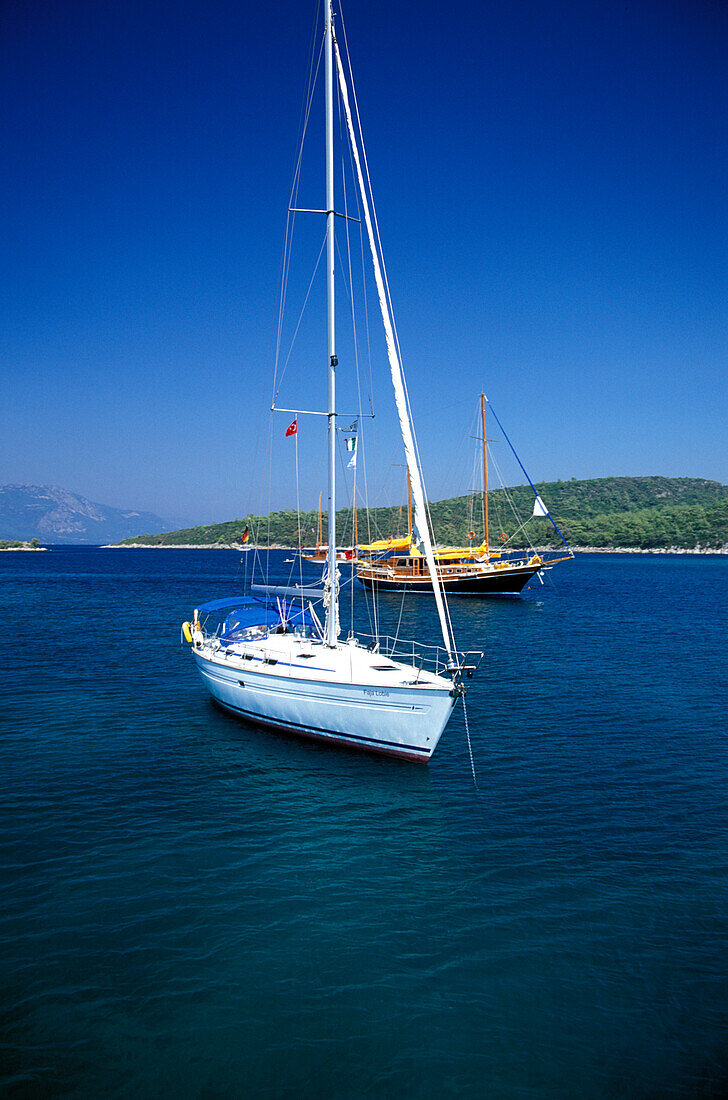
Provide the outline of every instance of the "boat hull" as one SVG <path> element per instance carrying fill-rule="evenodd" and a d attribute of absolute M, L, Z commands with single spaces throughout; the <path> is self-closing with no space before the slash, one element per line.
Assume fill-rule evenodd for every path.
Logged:
<path fill-rule="evenodd" d="M 495 570 L 490 572 L 451 578 L 441 577 L 442 588 L 449 594 L 469 596 L 518 595 L 539 570 L 541 565 L 521 567 L 507 570 Z M 433 591 L 429 576 L 424 577 L 404 578 L 370 577 L 358 574 L 358 580 L 367 588 L 385 592 L 417 592 L 432 595 Z"/>
<path fill-rule="evenodd" d="M 304 737 L 426 764 L 432 755 L 451 713 L 457 697 L 447 688 L 428 688 L 387 685 L 382 687 L 366 684 L 295 679 L 289 676 L 258 672 L 249 668 L 233 667 L 193 649 L 194 658 L 203 681 L 214 701 L 228 711 L 251 722 Z"/>

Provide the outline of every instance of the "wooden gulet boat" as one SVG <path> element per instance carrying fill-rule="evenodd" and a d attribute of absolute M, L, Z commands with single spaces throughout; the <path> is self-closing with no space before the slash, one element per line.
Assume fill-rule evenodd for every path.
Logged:
<path fill-rule="evenodd" d="M 532 578 L 556 563 L 574 557 L 570 550 L 567 556 L 545 559 L 535 552 L 505 557 L 503 552 L 490 549 L 489 524 L 487 436 L 486 431 L 485 394 L 480 394 L 480 405 L 482 429 L 483 505 L 484 537 L 481 546 L 433 548 L 438 578 L 442 587 L 448 594 L 468 596 L 511 596 L 520 594 Z M 412 539 L 411 488 L 408 476 L 408 517 L 409 533 L 406 539 L 387 539 L 359 547 L 357 578 L 366 588 L 395 592 L 418 592 L 432 595 L 432 584 L 428 571 L 423 568 L 423 559 Z M 534 515 L 550 516 L 535 488 Z"/>

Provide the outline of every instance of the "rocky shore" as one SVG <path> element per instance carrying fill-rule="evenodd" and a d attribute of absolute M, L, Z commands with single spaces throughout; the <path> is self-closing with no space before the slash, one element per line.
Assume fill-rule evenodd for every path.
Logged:
<path fill-rule="evenodd" d="M 196 544 L 159 544 L 155 545 L 142 543 L 124 543 L 122 544 L 110 544 L 99 547 L 103 549 L 142 549 L 151 550 L 156 549 L 175 550 L 179 549 L 190 550 L 235 550 L 239 552 L 246 552 L 256 548 L 249 546 L 244 547 L 230 543 Z M 269 549 L 282 550 L 290 550 L 294 553 L 294 548 L 277 545 L 272 545 Z M 257 548 L 261 550 L 268 548 Z"/>
<path fill-rule="evenodd" d="M 32 552 L 41 551 L 47 551 L 49 547 L 39 546 L 34 546 L 27 542 L 8 545 L 4 545 L 0 541 L 0 552 L 11 552 L 28 551 Z"/>
<path fill-rule="evenodd" d="M 676 555 L 728 555 L 728 543 L 719 548 L 705 548 L 698 546 L 691 548 L 666 547 L 645 549 L 637 547 L 607 547 L 575 546 L 571 548 L 575 553 L 608 554 Z M 231 550 L 243 552 L 243 547 L 232 544 L 200 544 L 152 545 L 141 543 L 126 543 L 124 544 L 111 544 L 101 548 L 108 549 L 116 549 L 219 550 Z M 263 552 L 267 549 L 288 551 L 295 554 L 298 548 L 274 544 L 269 547 L 249 547 Z M 558 548 L 549 547 L 534 547 L 539 554 L 555 553 Z M 522 551 L 514 550 L 514 553 L 529 551 L 523 549 Z"/>
<path fill-rule="evenodd" d="M 690 549 L 674 547 L 653 548 L 623 547 L 616 548 L 612 547 L 592 547 L 584 546 L 572 547 L 575 553 L 612 554 L 672 555 L 728 555 L 728 544 L 718 548 L 703 548 L 699 546 Z"/>

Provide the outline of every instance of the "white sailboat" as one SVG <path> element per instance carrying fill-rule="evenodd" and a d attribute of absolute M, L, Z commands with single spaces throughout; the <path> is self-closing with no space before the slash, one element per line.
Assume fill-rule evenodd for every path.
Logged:
<path fill-rule="evenodd" d="M 333 5 L 326 0 L 324 37 L 326 128 L 326 246 L 328 389 L 328 550 L 323 592 L 316 589 L 265 589 L 255 596 L 214 601 L 196 608 L 192 622 L 183 624 L 184 636 L 191 645 L 195 663 L 212 698 L 227 710 L 260 724 L 306 736 L 423 762 L 431 757 L 455 705 L 483 654 L 462 654 L 456 650 L 449 616 L 434 557 L 422 480 L 387 293 L 350 104 L 347 81 L 335 35 Z M 337 430 L 334 260 L 335 256 L 334 131 L 333 87 L 335 71 L 346 122 L 382 316 L 391 375 L 413 497 L 413 538 L 430 571 L 443 645 L 424 645 L 352 633 L 341 641 L 339 617 L 339 576 L 336 564 L 336 434 Z M 314 609 L 313 600 L 322 595 L 326 618 L 322 625 Z"/>

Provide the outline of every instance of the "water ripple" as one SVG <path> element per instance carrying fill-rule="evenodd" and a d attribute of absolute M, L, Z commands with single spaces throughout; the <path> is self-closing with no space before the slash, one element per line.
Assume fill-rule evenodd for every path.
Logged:
<path fill-rule="evenodd" d="M 226 594 L 233 555 L 200 552 L 66 551 L 0 559 L 4 606 L 20 625 L 36 605 L 48 614 L 41 665 L 35 631 L 21 627 L 7 655 L 0 751 L 0 838 L 5 886 L 0 921 L 2 1086 L 11 1096 L 270 1095 L 285 1097 L 577 1096 L 718 1096 L 726 1082 L 728 848 L 725 795 L 728 763 L 724 708 L 728 687 L 721 605 L 713 595 L 726 585 L 726 559 L 582 558 L 564 568 L 554 589 L 509 602 L 459 601 L 452 612 L 460 645 L 487 648 L 487 662 L 468 699 L 480 794 L 472 790 L 461 711 L 456 713 L 429 769 L 337 750 L 265 732 L 212 709 L 177 638 L 196 598 Z M 433 608 L 422 600 L 405 611 L 402 632 L 424 637 L 435 628 Z M 120 610 L 132 608 L 136 629 L 124 631 Z"/>

